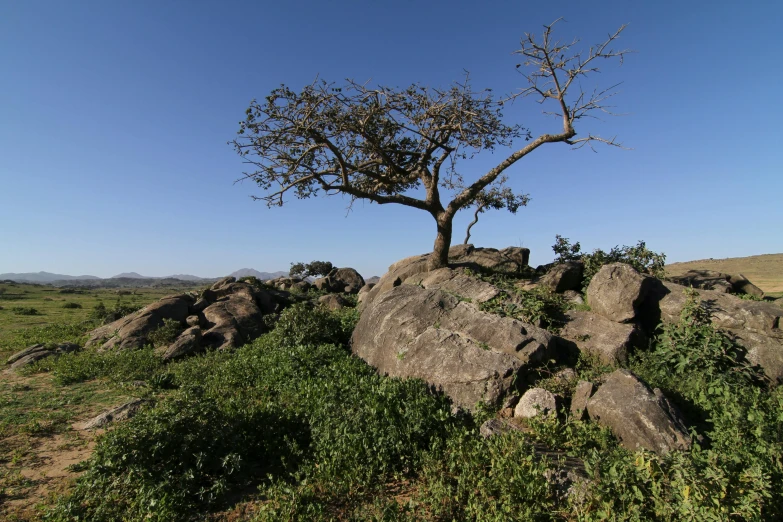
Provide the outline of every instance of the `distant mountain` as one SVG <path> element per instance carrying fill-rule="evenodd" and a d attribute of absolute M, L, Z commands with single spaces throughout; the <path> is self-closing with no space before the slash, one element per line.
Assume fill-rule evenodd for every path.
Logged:
<path fill-rule="evenodd" d="M 188 274 L 176 274 L 174 275 L 167 276 L 162 279 L 176 279 L 188 281 L 216 280 L 213 278 L 205 278 Z"/>
<path fill-rule="evenodd" d="M 148 277 L 144 276 L 141 275 L 135 272 L 128 272 L 126 273 L 122 273 L 111 277 L 110 279 L 124 278 L 139 279 L 148 279 Z"/>
<path fill-rule="evenodd" d="M 237 278 L 253 276 L 261 280 L 265 280 L 272 279 L 279 277 L 287 277 L 290 273 L 286 271 L 279 271 L 270 273 L 268 272 L 260 272 L 254 269 L 248 268 L 244 268 L 233 272 L 229 275 Z"/>
<path fill-rule="evenodd" d="M 41 271 L 36 273 L 8 273 L 0 274 L 0 280 L 11 280 L 19 282 L 25 282 L 48 283 L 58 280 L 96 280 L 101 278 L 89 275 L 73 276 L 45 272 Z"/>

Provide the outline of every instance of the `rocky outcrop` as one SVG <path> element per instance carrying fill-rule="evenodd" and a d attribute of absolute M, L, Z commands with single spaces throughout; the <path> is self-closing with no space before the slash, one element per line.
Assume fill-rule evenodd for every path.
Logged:
<path fill-rule="evenodd" d="M 451 293 L 463 299 L 478 303 L 484 303 L 501 294 L 500 290 L 491 284 L 476 278 L 468 276 L 460 270 L 455 270 L 448 268 L 443 268 L 409 277 L 403 283 L 418 285 L 428 289 L 439 289 L 447 293 Z"/>
<path fill-rule="evenodd" d="M 319 290 L 337 293 L 343 293 L 356 294 L 366 284 L 361 275 L 353 268 L 333 268 L 327 276 L 316 280 L 314 284 Z"/>
<path fill-rule="evenodd" d="M 565 325 L 560 329 L 559 336 L 575 344 L 579 351 L 597 356 L 603 364 L 616 365 L 627 361 L 628 354 L 635 347 L 641 347 L 645 344 L 646 338 L 639 328 L 632 324 L 617 323 L 595 313 L 584 311 L 571 310 L 565 313 Z"/>
<path fill-rule="evenodd" d="M 93 330 L 86 346 L 98 346 L 102 349 L 131 349 L 150 344 L 150 335 L 164 324 L 164 320 L 172 320 L 188 326 L 171 345 L 159 348 L 159 353 L 168 360 L 212 348 L 223 349 L 240 346 L 258 336 L 265 331 L 264 315 L 278 312 L 289 303 L 289 294 L 271 289 L 264 290 L 245 282 L 237 282 L 232 276 L 220 280 L 203 292 L 200 298 L 187 294 L 166 297 L 135 313 Z"/>
<path fill-rule="evenodd" d="M 621 369 L 611 373 L 587 403 L 587 409 L 590 419 L 610 428 L 624 446 L 632 452 L 642 448 L 661 454 L 665 454 L 673 450 L 686 450 L 690 448 L 691 442 L 687 429 L 680 415 L 658 389 L 652 390 L 628 370 Z"/>
<path fill-rule="evenodd" d="M 149 401 L 142 399 L 135 398 L 121 405 L 109 409 L 95 417 L 81 424 L 75 424 L 73 428 L 81 430 L 88 430 L 107 427 L 106 426 L 111 423 L 128 419 L 134 416 L 142 407 L 146 405 Z"/>
<path fill-rule="evenodd" d="M 332 310 L 338 310 L 344 308 L 350 304 L 342 295 L 338 294 L 329 294 L 322 296 L 318 299 L 318 303 L 323 306 Z"/>
<path fill-rule="evenodd" d="M 587 405 L 595 390 L 595 387 L 593 383 L 588 381 L 579 381 L 577 384 L 571 399 L 570 412 L 573 417 L 578 420 L 583 420 L 587 413 Z"/>
<path fill-rule="evenodd" d="M 584 263 L 575 261 L 556 264 L 540 279 L 540 285 L 544 286 L 555 292 L 560 293 L 570 290 L 576 290 L 581 289 Z"/>
<path fill-rule="evenodd" d="M 11 369 L 17 369 L 26 366 L 44 358 L 80 350 L 82 346 L 72 343 L 63 343 L 51 346 L 42 344 L 36 344 L 12 355 L 8 358 L 7 363 Z"/>
<path fill-rule="evenodd" d="M 161 356 L 164 361 L 178 358 L 202 351 L 202 335 L 200 326 L 192 326 L 181 333 L 174 343 L 157 351 Z"/>
<path fill-rule="evenodd" d="M 501 250 L 489 248 L 477 248 L 469 244 L 450 247 L 449 252 L 449 267 L 453 269 L 458 268 L 468 268 L 472 270 L 490 270 L 508 273 L 518 273 L 528 266 L 529 250 L 523 248 L 511 247 Z M 388 291 L 401 284 L 410 277 L 427 272 L 427 265 L 430 254 L 424 254 L 403 259 L 391 265 L 387 273 L 382 276 L 377 284 L 362 301 L 363 306 L 372 301 L 379 295 Z"/>
<path fill-rule="evenodd" d="M 759 365 L 773 382 L 783 382 L 783 323 L 783 308 L 772 302 L 745 300 L 720 291 L 698 290 L 701 306 L 708 311 L 713 325 L 729 334 L 741 346 L 747 351 L 746 357 L 751 364 Z M 664 280 L 652 288 L 645 305 L 647 314 L 654 318 L 667 322 L 677 322 L 688 298 L 686 287 Z"/>
<path fill-rule="evenodd" d="M 164 324 L 164 318 L 183 323 L 190 314 L 190 306 L 195 303 L 195 297 L 187 294 L 166 297 L 149 305 L 141 310 L 92 331 L 85 346 L 100 344 L 102 349 L 133 349 L 141 347 L 148 343 L 148 336 Z"/>
<path fill-rule="evenodd" d="M 352 337 L 352 351 L 382 373 L 392 376 L 420 378 L 441 389 L 459 406 L 471 409 L 479 402 L 495 404 L 510 390 L 517 373 L 525 372 L 541 361 L 557 357 L 553 336 L 546 331 L 510 318 L 501 317 L 480 311 L 476 304 L 459 300 L 459 289 L 450 294 L 438 288 L 425 288 L 408 284 L 395 287 L 380 295 L 366 307 Z"/>
<path fill-rule="evenodd" d="M 699 289 L 710 290 L 722 293 L 728 293 L 745 294 L 760 298 L 764 297 L 764 292 L 752 283 L 742 274 L 727 274 L 710 270 L 691 270 L 682 274 L 668 277 L 671 282 L 682 285 Z"/>
<path fill-rule="evenodd" d="M 587 289 L 587 302 L 592 311 L 615 322 L 622 323 L 630 322 L 634 320 L 646 296 L 651 278 L 641 274 L 632 267 L 623 263 L 614 263 L 605 265 L 593 276 Z"/>

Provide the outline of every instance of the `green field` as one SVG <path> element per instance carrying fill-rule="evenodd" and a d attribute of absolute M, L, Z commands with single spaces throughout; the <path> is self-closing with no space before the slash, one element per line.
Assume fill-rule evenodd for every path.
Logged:
<path fill-rule="evenodd" d="M 124 306 L 141 307 L 166 296 L 200 288 L 198 287 L 168 288 L 140 288 L 123 290 L 99 288 L 82 289 L 60 288 L 45 285 L 10 283 L 0 283 L 0 342 L 0 358 L 6 358 L 12 353 L 27 346 L 30 341 L 30 330 L 55 324 L 60 325 L 75 325 L 86 321 L 94 307 L 100 302 L 110 308 L 120 303 Z M 68 339 L 51 337 L 48 342 L 61 342 Z M 70 308 L 69 302 L 79 306 Z"/>

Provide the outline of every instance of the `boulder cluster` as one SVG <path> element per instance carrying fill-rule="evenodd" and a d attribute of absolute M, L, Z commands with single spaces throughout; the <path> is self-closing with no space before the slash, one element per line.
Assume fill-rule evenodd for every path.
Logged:
<path fill-rule="evenodd" d="M 361 315 L 350 344 L 353 353 L 389 377 L 420 378 L 450 397 L 456 408 L 472 410 L 482 403 L 500 407 L 500 415 L 481 428 L 486 436 L 524 425 L 524 420 L 539 415 L 557 415 L 568 410 L 576 418 L 589 418 L 610 428 L 628 449 L 644 448 L 661 454 L 691 446 L 686 421 L 660 390 L 650 388 L 629 370 L 617 369 L 592 382 L 578 381 L 572 367 L 578 353 L 588 354 L 606 366 L 619 368 L 633 350 L 646 348 L 660 322 L 676 322 L 687 303 L 687 287 L 696 287 L 714 326 L 728 333 L 745 351 L 747 360 L 762 369 L 772 384 L 783 382 L 783 309 L 775 303 L 758 300 L 761 291 L 741 276 L 701 272 L 662 281 L 622 263 L 607 264 L 591 277 L 587 290 L 583 263 L 567 262 L 531 270 L 528 249 L 512 247 L 501 250 L 460 245 L 449 250 L 449 267 L 429 271 L 428 254 L 410 257 L 393 264 L 376 284 L 368 283 L 353 268 L 336 268 L 321 279 L 278 278 L 261 283 L 224 278 L 198 295 L 189 293 L 166 297 L 134 313 L 91 331 L 86 345 L 102 350 L 133 349 L 152 344 L 162 326 L 178 326 L 174 341 L 155 347 L 165 361 L 211 349 L 223 350 L 241 346 L 265 332 L 284 308 L 299 300 L 317 299 L 306 292 L 314 287 L 327 294 L 316 297 L 321 306 L 336 309 L 351 305 L 355 293 Z M 476 273 L 516 275 L 521 291 L 541 287 L 576 305 L 565 312 L 554 330 L 493 312 L 492 304 L 515 297 Z M 568 398 L 534 386 L 543 364 L 567 367 L 558 374 L 574 391 Z M 13 368 L 50 356 L 81 349 L 68 343 L 55 346 L 35 345 L 9 358 Z M 134 403 L 95 421 L 96 426 L 135 411 L 142 405 Z M 757 297 L 755 301 L 737 297 L 741 292 Z"/>
<path fill-rule="evenodd" d="M 574 362 L 574 353 L 587 352 L 605 365 L 616 367 L 625 362 L 631 350 L 647 348 L 648 340 L 660 322 L 677 322 L 687 301 L 687 287 L 671 281 L 662 281 L 623 263 L 605 264 L 589 281 L 584 297 L 588 305 L 567 311 L 556 335 L 537 326 L 482 310 L 481 304 L 500 296 L 504 291 L 462 269 L 498 271 L 517 274 L 526 271 L 527 255 L 514 256 L 519 249 L 494 250 L 461 245 L 450 250 L 449 268 L 426 272 L 427 255 L 408 258 L 393 264 L 375 287 L 359 294 L 362 316 L 352 336 L 352 352 L 389 376 L 421 378 L 450 396 L 456 406 L 473 410 L 479 403 L 502 405 L 501 414 L 512 419 L 556 412 L 569 402 L 574 415 L 586 416 L 610 428 L 629 449 L 643 448 L 660 453 L 691 446 L 685 419 L 658 389 L 652 390 L 628 370 L 620 369 L 600 379 L 600 386 L 587 382 L 578 382 L 574 397 L 557 397 L 544 389 L 527 386 L 544 361 L 566 366 Z M 729 333 L 746 351 L 750 363 L 760 366 L 774 384 L 783 381 L 783 332 L 780 320 L 783 310 L 774 303 L 741 299 L 724 291 L 700 290 L 701 303 L 708 308 L 715 326 Z M 523 290 L 543 286 L 578 304 L 582 300 L 583 266 L 580 262 L 568 262 L 551 266 L 545 274 L 519 285 Z M 487 432 L 497 431 L 498 419 Z"/>

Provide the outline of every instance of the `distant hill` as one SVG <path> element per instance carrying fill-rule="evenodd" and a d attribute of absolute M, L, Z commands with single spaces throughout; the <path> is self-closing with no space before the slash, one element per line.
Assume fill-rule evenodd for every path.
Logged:
<path fill-rule="evenodd" d="M 268 272 L 260 272 L 254 269 L 248 268 L 244 268 L 233 272 L 229 275 L 237 278 L 244 277 L 253 276 L 261 280 L 265 280 L 272 279 L 279 277 L 284 277 L 288 276 L 289 272 L 285 271 L 279 271 L 270 273 Z"/>
<path fill-rule="evenodd" d="M 135 272 L 125 272 L 127 273 L 122 273 L 111 277 L 110 279 L 126 278 L 137 279 L 143 279 L 148 278 Z"/>
<path fill-rule="evenodd" d="M 762 290 L 769 293 L 783 292 L 783 253 L 733 258 L 715 259 L 706 259 L 677 263 L 666 264 L 666 275 L 680 275 L 690 270 L 711 270 L 731 274 L 741 273 Z"/>
<path fill-rule="evenodd" d="M 8 273 L 0 274 L 0 280 L 11 280 L 19 282 L 25 282 L 48 283 L 58 280 L 97 280 L 101 278 L 90 275 L 73 276 L 46 272 L 40 271 L 42 272 L 30 273 Z"/>

